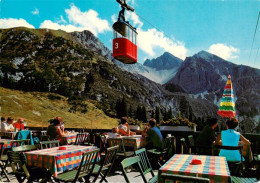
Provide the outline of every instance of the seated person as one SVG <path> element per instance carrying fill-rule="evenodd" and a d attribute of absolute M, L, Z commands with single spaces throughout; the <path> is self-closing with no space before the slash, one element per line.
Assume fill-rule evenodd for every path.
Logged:
<path fill-rule="evenodd" d="M 19 118 L 16 123 L 13 124 L 14 128 L 21 130 L 24 130 L 23 118 Z"/>
<path fill-rule="evenodd" d="M 238 146 L 239 144 L 239 140 L 240 140 L 245 144 L 250 144 L 249 140 L 248 140 L 242 135 L 238 132 L 234 130 L 238 125 L 238 121 L 234 118 L 230 118 L 226 123 L 226 126 L 227 130 L 223 130 L 218 136 L 216 140 L 215 144 L 219 144 L 221 139 L 223 147 L 224 146 Z M 222 156 L 226 157 L 227 161 L 232 162 L 236 162 L 241 160 L 241 156 L 239 150 L 227 150 L 221 149 L 219 155 L 220 156 Z"/>
<path fill-rule="evenodd" d="M 58 119 L 54 118 L 56 119 L 52 120 L 50 125 L 48 126 L 47 131 L 47 135 L 49 135 L 52 140 L 54 139 L 58 139 L 62 137 L 64 134 L 64 127 L 61 127 L 61 123 Z"/>
<path fill-rule="evenodd" d="M 118 134 L 119 133 L 121 135 L 126 136 L 133 135 L 137 134 L 135 132 L 131 132 L 129 126 L 127 122 L 127 117 L 122 117 L 121 119 L 121 123 L 118 128 L 119 130 Z"/>
<path fill-rule="evenodd" d="M 6 122 L 6 118 L 5 117 L 1 117 L 1 119 L 0 130 L 1 132 L 1 127 L 2 125 L 1 124 L 5 122 Z"/>
<path fill-rule="evenodd" d="M 161 149 L 162 147 L 163 142 L 163 138 L 161 133 L 159 129 L 156 125 L 156 120 L 152 118 L 153 119 L 150 119 L 142 134 L 142 136 L 147 137 L 146 140 L 146 149 Z"/>
<path fill-rule="evenodd" d="M 4 132 L 13 132 L 14 131 L 13 122 L 13 118 L 9 117 L 8 117 L 7 121 L 2 123 L 1 124 L 1 131 Z"/>
<path fill-rule="evenodd" d="M 203 129 L 200 133 L 196 140 L 196 145 L 201 146 L 206 146 L 211 147 L 213 143 L 216 139 L 216 135 L 214 129 L 218 126 L 218 122 L 216 118 L 212 118 L 207 121 L 208 124 L 203 128 Z M 196 149 L 199 154 L 207 155 L 211 155 L 212 153 L 211 148 L 198 148 Z"/>

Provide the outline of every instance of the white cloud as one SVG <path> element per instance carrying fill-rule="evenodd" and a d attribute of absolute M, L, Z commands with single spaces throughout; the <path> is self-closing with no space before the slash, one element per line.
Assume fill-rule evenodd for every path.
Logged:
<path fill-rule="evenodd" d="M 65 10 L 69 24 L 67 24 L 60 22 L 55 23 L 50 20 L 45 20 L 42 24 L 41 22 L 40 28 L 59 29 L 61 29 L 68 32 L 77 31 L 89 30 L 90 31 L 96 36 L 100 33 L 102 33 L 106 31 L 111 31 L 111 29 L 107 20 L 99 18 L 97 12 L 91 9 L 85 12 L 83 12 L 77 7 L 73 4 L 72 4 L 70 8 Z M 62 16 L 60 21 L 64 20 Z"/>
<path fill-rule="evenodd" d="M 34 15 L 38 15 L 39 13 L 39 11 L 36 7 L 35 10 L 34 10 L 30 12 Z"/>
<path fill-rule="evenodd" d="M 225 44 L 221 43 L 216 43 L 218 44 L 212 44 L 209 48 L 208 52 L 209 52 L 218 56 L 226 60 L 230 59 L 234 59 L 239 57 L 238 56 L 237 53 L 238 55 L 240 51 L 239 49 L 232 46 L 231 45 L 229 46 Z"/>
<path fill-rule="evenodd" d="M 2 28 L 6 28 L 21 27 L 35 28 L 34 26 L 30 24 L 25 20 L 21 18 L 20 19 L 8 18 L 3 18 L 5 19 L 0 19 L 0 27 Z"/>
<path fill-rule="evenodd" d="M 154 58 L 155 56 L 159 56 L 158 48 L 159 49 L 163 49 L 163 50 L 168 52 L 179 58 L 184 59 L 186 58 L 187 50 L 184 43 L 181 42 L 173 39 L 168 38 L 164 33 L 154 28 L 146 30 L 142 29 L 143 23 L 135 13 L 127 13 L 126 15 L 126 19 L 129 20 L 133 21 L 133 25 L 138 28 L 137 29 L 138 35 L 137 39 L 137 43 L 138 47 L 146 53 L 148 54 L 147 58 Z"/>

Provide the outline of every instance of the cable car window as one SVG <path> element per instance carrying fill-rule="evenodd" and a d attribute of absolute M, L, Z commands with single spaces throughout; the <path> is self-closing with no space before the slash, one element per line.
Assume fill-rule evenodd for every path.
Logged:
<path fill-rule="evenodd" d="M 128 39 L 132 42 L 133 42 L 132 37 L 132 31 L 129 27 L 129 38 Z"/>

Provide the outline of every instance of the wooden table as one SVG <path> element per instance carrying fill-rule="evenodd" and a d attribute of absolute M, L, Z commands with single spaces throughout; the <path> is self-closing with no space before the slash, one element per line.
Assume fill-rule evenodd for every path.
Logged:
<path fill-rule="evenodd" d="M 211 183 L 214 182 L 230 182 L 230 174 L 227 162 L 225 157 L 213 156 L 197 155 L 175 154 L 172 158 L 165 163 L 159 170 L 158 175 L 159 179 L 158 177 L 159 182 L 161 182 L 160 175 L 162 173 L 173 174 L 190 176 L 199 177 L 209 178 Z M 191 159 L 197 159 L 201 160 L 202 164 L 200 165 L 192 165 L 189 163 L 193 160 Z"/>
<path fill-rule="evenodd" d="M 0 132 L 0 136 L 5 138 L 14 140 L 14 138 L 17 132 Z"/>
<path fill-rule="evenodd" d="M 123 136 L 119 137 L 116 138 L 122 138 L 124 143 L 124 146 L 127 147 L 133 147 L 135 151 L 136 150 L 137 150 L 143 147 L 145 147 L 146 143 L 145 137 L 139 136 Z M 109 137 L 108 140 L 110 140 Z"/>
<path fill-rule="evenodd" d="M 61 144 L 63 145 L 74 144 L 76 140 L 77 134 L 78 133 L 71 133 L 69 134 L 65 134 L 60 140 Z"/>
<path fill-rule="evenodd" d="M 3 149 L 13 148 L 12 147 L 12 140 L 10 139 L 0 139 L 0 142 L 4 142 Z"/>
<path fill-rule="evenodd" d="M 97 149 L 97 147 L 95 146 L 86 146 L 70 145 L 62 146 L 62 147 L 66 147 L 66 150 L 59 150 L 59 147 L 50 148 L 46 149 L 31 151 L 25 153 L 27 161 L 29 166 L 35 166 L 48 169 L 56 178 L 58 174 L 58 173 L 78 167 L 81 161 L 82 155 L 85 152 L 91 151 Z"/>

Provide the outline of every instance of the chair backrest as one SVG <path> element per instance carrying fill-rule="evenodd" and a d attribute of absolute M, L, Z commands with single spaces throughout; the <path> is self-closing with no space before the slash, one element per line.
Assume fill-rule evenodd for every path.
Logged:
<path fill-rule="evenodd" d="M 124 153 L 125 157 L 126 155 L 126 153 L 123 139 L 121 138 L 109 138 L 108 141 L 109 147 L 116 146 L 118 145 L 119 147 L 118 152 L 123 153 Z"/>
<path fill-rule="evenodd" d="M 30 139 L 25 139 L 23 140 L 13 140 L 11 141 L 12 147 L 16 147 L 24 145 L 29 145 L 30 143 Z"/>
<path fill-rule="evenodd" d="M 89 138 L 89 133 L 85 132 L 86 133 L 78 133 L 76 137 L 76 140 L 74 144 L 76 145 L 80 145 L 86 143 L 84 142 L 88 142 Z"/>
<path fill-rule="evenodd" d="M 161 178 L 163 183 L 168 182 L 168 180 L 171 180 L 175 182 L 179 181 L 184 182 L 188 182 L 203 183 L 209 183 L 210 181 L 211 180 L 207 178 L 195 177 L 183 175 L 169 174 L 163 173 L 160 175 L 160 179 Z"/>
<path fill-rule="evenodd" d="M 97 157 L 98 159 L 100 149 L 97 149 L 95 150 L 83 153 L 82 156 L 81 162 L 76 175 L 73 182 L 77 182 L 78 179 L 80 175 L 88 176 L 92 174 L 94 167 L 96 163 Z"/>
<path fill-rule="evenodd" d="M 4 142 L 0 142 L 0 160 L 1 158 L 1 157 L 4 151 L 4 145 L 5 143 Z"/>
<path fill-rule="evenodd" d="M 240 162 L 242 163 L 243 162 L 243 158 L 242 153 L 243 145 L 235 146 L 226 146 L 218 145 L 214 145 L 213 148 L 227 150 L 232 150 L 230 151 L 235 150 L 239 150 L 241 157 L 240 155 L 241 159 Z"/>
<path fill-rule="evenodd" d="M 37 150 L 37 146 L 35 145 L 22 145 L 24 146 L 13 147 L 12 150 L 14 152 L 24 152 L 33 150 Z"/>
<path fill-rule="evenodd" d="M 59 147 L 59 145 L 60 141 L 58 140 L 55 140 L 51 141 L 44 141 L 40 142 L 40 149 L 43 149 L 55 147 Z"/>
<path fill-rule="evenodd" d="M 188 137 L 189 143 L 191 146 L 195 146 L 194 138 L 193 135 L 189 135 Z"/>
<path fill-rule="evenodd" d="M 110 147 L 105 150 L 105 156 L 103 160 L 101 165 L 101 169 L 104 168 L 110 168 L 113 164 L 116 157 L 116 154 L 119 148 L 119 145 L 111 147 Z"/>
<path fill-rule="evenodd" d="M 24 180 L 25 177 L 29 179 L 30 175 L 28 170 L 26 166 L 26 163 L 25 156 L 22 151 L 9 151 L 8 154 L 8 158 L 11 164 L 11 167 L 18 181 L 19 182 L 23 182 Z M 23 176 L 24 178 L 22 178 Z"/>
<path fill-rule="evenodd" d="M 184 154 L 184 152 L 190 153 L 188 147 L 186 143 L 185 138 L 181 138 L 180 140 L 181 146 L 181 154 Z"/>
<path fill-rule="evenodd" d="M 136 151 L 135 150 L 135 155 L 139 157 L 140 159 L 140 161 L 141 169 L 144 174 L 145 175 L 150 172 L 151 172 L 151 173 L 153 177 L 155 176 L 149 160 L 147 155 L 146 150 L 147 149 L 144 148 L 140 149 Z"/>
<path fill-rule="evenodd" d="M 147 183 L 147 181 L 141 168 L 140 164 L 140 160 L 139 156 L 133 156 L 135 157 L 126 158 L 121 162 L 122 170 L 124 177 L 127 183 L 130 183 L 129 179 L 126 172 L 126 168 L 134 164 L 138 164 L 138 168 L 145 183 Z"/>

